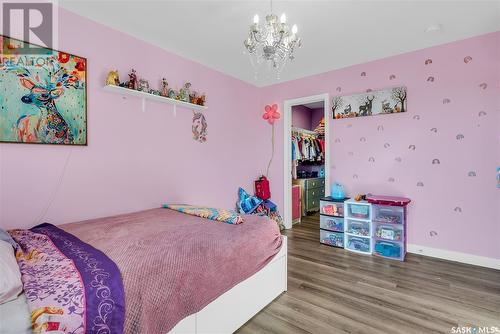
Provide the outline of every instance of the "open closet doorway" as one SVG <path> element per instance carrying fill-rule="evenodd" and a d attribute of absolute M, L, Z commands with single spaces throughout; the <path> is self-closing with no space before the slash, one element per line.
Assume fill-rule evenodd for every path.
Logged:
<path fill-rule="evenodd" d="M 329 133 L 330 117 L 329 94 L 323 94 L 284 101 L 284 213 L 284 224 L 287 229 L 292 228 L 293 224 L 302 222 L 302 217 L 313 217 L 318 216 L 318 232 L 319 230 L 319 199 L 330 193 L 330 178 Z"/>

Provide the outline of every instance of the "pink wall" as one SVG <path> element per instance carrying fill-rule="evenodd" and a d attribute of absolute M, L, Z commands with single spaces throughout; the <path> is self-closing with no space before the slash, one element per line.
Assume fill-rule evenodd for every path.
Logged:
<path fill-rule="evenodd" d="M 413 200 L 409 216 L 409 243 L 500 259 L 500 204 L 500 190 L 496 188 L 496 166 L 500 166 L 500 148 L 499 143 L 500 123 L 499 81 L 500 67 L 500 32 L 469 39 L 354 66 L 264 88 L 262 94 L 264 103 L 282 103 L 287 99 L 327 93 L 333 96 L 402 85 L 408 88 L 408 113 L 338 120 L 333 120 L 331 128 L 331 180 L 343 183 L 350 195 L 369 192 L 382 194 L 407 196 Z M 278 143 L 275 163 L 270 174 L 274 199 L 282 208 L 283 198 L 282 143 Z M 282 138 L 283 122 L 277 125 L 278 138 Z M 463 61 L 468 56 L 473 58 L 468 64 Z M 425 65 L 426 59 L 431 59 L 433 64 Z M 439 159 L 440 164 L 432 164 L 433 159 Z M 482 82 L 488 84 L 484 90 L 481 86 Z M 448 98 L 451 103 L 442 103 Z M 368 162 L 374 156 L 375 162 Z"/>
<path fill-rule="evenodd" d="M 292 126 L 308 130 L 312 129 L 311 128 L 312 111 L 310 108 L 300 105 L 296 106 L 292 106 Z"/>
<path fill-rule="evenodd" d="M 88 116 L 89 146 L 82 147 L 0 144 L 0 225 L 5 228 L 30 226 L 41 221 L 62 223 L 155 207 L 165 202 L 181 202 L 233 208 L 238 185 L 252 190 L 252 180 L 265 170 L 270 154 L 271 127 L 261 119 L 263 105 L 278 102 L 282 109 L 283 100 L 327 92 L 331 96 L 405 84 L 408 88 L 408 113 L 403 114 L 332 121 L 331 131 L 332 151 L 332 179 L 345 185 L 349 193 L 368 192 L 408 196 L 413 199 L 409 220 L 409 241 L 413 244 L 499 258 L 500 212 L 500 192 L 495 186 L 495 168 L 500 164 L 499 129 L 499 99 L 500 33 L 495 33 L 334 71 L 260 89 L 61 9 L 60 16 L 59 49 L 88 58 Z M 174 87 L 179 87 L 188 79 L 195 89 L 207 92 L 208 143 L 201 144 L 191 139 L 192 111 L 179 109 L 175 119 L 170 106 L 149 102 L 145 113 L 141 113 L 141 100 L 106 93 L 102 88 L 108 69 L 117 68 L 123 77 L 132 66 L 155 86 L 164 75 Z M 283 200 L 283 121 L 276 124 L 276 154 L 270 173 L 273 198 L 282 208 Z M 465 65 L 463 58 L 470 55 L 473 60 Z M 424 65 L 425 59 L 432 59 L 432 64 Z M 432 164 L 432 159 L 440 159 L 440 164 Z M 443 99 L 450 99 L 451 103 L 443 104 Z"/>
<path fill-rule="evenodd" d="M 78 147 L 11 144 L 0 144 L 0 225 L 6 228 L 17 227 L 29 227 L 43 220 L 57 224 L 157 207 L 166 202 L 181 202 L 233 208 L 239 185 L 252 191 L 252 180 L 265 170 L 270 153 L 271 128 L 261 117 L 263 112 L 257 88 L 193 62 L 189 61 L 127 35 L 60 9 L 59 49 L 88 58 L 88 147 Z M 179 108 L 174 119 L 172 106 L 147 101 L 146 113 L 141 112 L 141 100 L 134 98 L 126 98 L 105 92 L 103 87 L 108 70 L 117 68 L 123 80 L 132 66 L 155 87 L 164 75 L 171 85 L 178 88 L 189 79 L 194 89 L 206 92 L 208 109 L 205 113 L 208 123 L 208 141 L 203 144 L 193 141 L 191 131 L 192 111 Z M 67 165 L 66 173 L 61 175 L 66 161 Z"/>

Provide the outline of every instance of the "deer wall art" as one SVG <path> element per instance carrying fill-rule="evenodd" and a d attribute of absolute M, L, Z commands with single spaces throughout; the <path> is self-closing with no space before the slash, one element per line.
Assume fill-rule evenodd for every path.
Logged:
<path fill-rule="evenodd" d="M 23 59 L 21 54 L 16 57 L 9 57 L 0 64 L 0 142 L 6 142 L 77 145 L 87 145 L 86 90 L 86 59 L 56 51 L 51 52 L 33 63 L 27 64 Z"/>
<path fill-rule="evenodd" d="M 346 96 L 335 96 L 332 100 L 332 105 L 333 117 L 337 119 L 344 118 L 358 117 L 406 112 L 407 108 L 407 89 L 403 86 L 391 88 Z"/>

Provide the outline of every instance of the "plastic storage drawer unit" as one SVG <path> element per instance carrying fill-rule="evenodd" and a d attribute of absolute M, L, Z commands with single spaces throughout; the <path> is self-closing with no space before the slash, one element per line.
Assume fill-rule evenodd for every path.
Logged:
<path fill-rule="evenodd" d="M 342 233 L 328 231 L 324 230 L 320 230 L 320 242 L 327 245 L 343 248 L 344 246 L 344 234 Z"/>

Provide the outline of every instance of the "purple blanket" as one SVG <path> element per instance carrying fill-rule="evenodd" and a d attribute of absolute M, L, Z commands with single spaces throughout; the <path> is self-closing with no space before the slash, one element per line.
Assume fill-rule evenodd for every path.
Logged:
<path fill-rule="evenodd" d="M 16 230 L 9 232 L 20 246 L 15 253 L 21 272 L 24 289 L 31 315 L 32 326 L 34 332 L 57 331 L 71 333 L 123 333 L 125 309 L 124 298 L 124 290 L 120 273 L 116 265 L 102 252 L 83 242 L 74 236 L 50 224 L 41 224 L 29 230 Z"/>
<path fill-rule="evenodd" d="M 180 320 L 200 310 L 222 294 L 261 269 L 280 251 L 282 240 L 277 224 L 267 218 L 253 215 L 244 217 L 245 223 L 237 225 L 224 224 L 167 209 L 160 208 L 140 212 L 64 225 L 60 227 L 98 249 L 102 251 L 116 263 L 122 274 L 126 300 L 125 333 L 133 333 L 164 334 L 171 330 Z"/>

